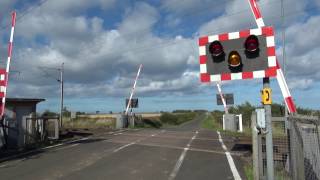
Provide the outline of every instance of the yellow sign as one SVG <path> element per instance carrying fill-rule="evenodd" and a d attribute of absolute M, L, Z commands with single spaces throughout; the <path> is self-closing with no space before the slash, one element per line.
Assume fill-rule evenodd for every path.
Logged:
<path fill-rule="evenodd" d="M 272 100 L 271 95 L 272 91 L 271 88 L 265 88 L 261 91 L 262 93 L 261 92 L 262 97 L 261 95 L 262 99 L 262 104 L 266 105 L 270 105 L 272 104 Z"/>

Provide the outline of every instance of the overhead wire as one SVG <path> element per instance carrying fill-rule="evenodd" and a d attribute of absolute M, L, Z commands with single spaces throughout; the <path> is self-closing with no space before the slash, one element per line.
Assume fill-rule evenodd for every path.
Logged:
<path fill-rule="evenodd" d="M 142 51 L 144 52 L 151 49 L 165 47 L 177 44 L 182 43 L 185 41 L 190 41 L 190 39 L 182 39 L 180 40 L 173 41 L 171 42 L 161 43 L 157 43 L 157 45 L 155 46 L 150 47 L 150 45 L 134 48 L 132 48 L 124 52 L 122 51 L 123 53 L 132 52 L 136 52 Z M 43 0 L 35 6 L 33 6 L 25 11 L 24 11 L 23 15 L 20 16 L 19 20 L 20 20 L 34 9 L 41 6 L 49 0 Z M 218 18 L 224 18 L 233 16 L 241 14 L 252 10 L 249 8 L 248 8 L 232 13 L 217 17 Z M 285 15 L 285 17 L 290 17 L 288 16 L 296 15 L 303 12 L 312 10 L 317 8 L 318 7 L 314 7 L 312 8 L 308 8 L 301 11 L 294 11 Z M 225 28 L 220 26 L 219 28 L 215 28 L 214 30 L 210 30 L 210 33 L 216 33 Z M 282 18 L 282 16 L 278 17 L 279 16 L 270 16 L 266 18 L 271 18 L 275 19 Z M 273 2 L 264 3 L 260 3 L 260 4 L 264 4 L 268 5 L 273 4 L 277 1 L 271 1 Z M 198 42 L 192 42 L 193 45 L 197 43 Z M 128 33 L 128 35 L 130 34 L 132 33 Z M 191 13 L 190 16 L 192 15 Z"/>
<path fill-rule="evenodd" d="M 38 69 L 44 74 L 46 78 L 51 78 L 57 80 L 59 83 L 60 79 L 61 78 L 56 78 L 59 76 L 55 76 L 51 74 L 49 74 L 48 70 L 50 70 L 59 71 L 60 73 L 61 68 L 46 67 L 42 66 L 37 66 Z M 47 71 L 45 70 L 46 68 L 47 70 Z"/>
<path fill-rule="evenodd" d="M 34 9 L 41 7 L 43 5 L 49 1 L 50 0 L 42 0 L 36 3 L 36 4 L 25 9 L 17 13 L 16 23 L 20 22 L 24 17 L 33 11 L 34 11 Z M 0 28 L 0 30 L 4 30 L 9 28 L 10 26 L 11 28 L 11 24 L 7 24 L 9 25 L 5 25 Z"/>
<path fill-rule="evenodd" d="M 183 16 L 184 18 L 189 17 L 195 17 L 196 14 L 200 14 L 204 13 L 208 10 L 215 10 L 220 8 L 224 6 L 226 4 L 220 3 L 219 5 L 215 6 L 213 7 L 215 8 L 209 7 L 201 9 L 201 11 L 195 10 L 191 11 L 190 10 L 188 14 L 184 14 Z M 22 18 L 23 18 L 30 13 L 36 8 L 40 7 L 44 4 L 50 0 L 43 0 L 21 12 L 22 15 L 18 16 L 16 22 L 17 23 L 19 23 Z M 218 16 L 221 17 L 226 17 L 235 15 L 239 13 L 248 12 L 246 11 L 251 11 L 249 7 L 245 8 L 243 8 L 236 12 L 229 15 L 223 16 Z M 124 37 L 130 37 L 134 34 L 137 34 L 137 32 L 131 32 L 127 33 L 122 33 L 121 36 Z M 277 1 L 279 0 L 275 0 L 271 1 L 260 3 L 260 5 L 268 5 L 279 2 Z M 143 29 L 139 29 L 139 33 L 149 32 L 149 28 L 141 28 Z M 0 27 L 0 30 L 2 30 L 5 28 L 7 28 L 11 26 L 9 25 L 2 27 L 2 29 Z"/>

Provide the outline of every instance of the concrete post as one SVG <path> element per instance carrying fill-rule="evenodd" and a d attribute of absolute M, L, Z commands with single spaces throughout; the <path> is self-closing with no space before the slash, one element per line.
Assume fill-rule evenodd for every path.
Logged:
<path fill-rule="evenodd" d="M 272 130 L 271 111 L 271 105 L 269 104 L 265 104 L 264 106 L 265 112 L 266 118 L 265 116 L 266 122 L 266 132 L 267 130 L 266 139 L 266 151 L 267 169 L 267 179 L 270 180 L 274 180 L 274 171 L 273 152 L 273 145 L 272 134 Z M 263 78 L 263 88 L 270 88 L 270 82 L 269 78 Z"/>

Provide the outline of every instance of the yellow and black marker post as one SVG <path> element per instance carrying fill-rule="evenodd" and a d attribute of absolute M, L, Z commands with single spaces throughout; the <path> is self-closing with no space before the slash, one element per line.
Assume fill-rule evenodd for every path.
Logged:
<path fill-rule="evenodd" d="M 261 92 L 262 104 L 265 105 L 271 105 L 272 103 L 272 92 L 271 88 L 264 88 Z"/>

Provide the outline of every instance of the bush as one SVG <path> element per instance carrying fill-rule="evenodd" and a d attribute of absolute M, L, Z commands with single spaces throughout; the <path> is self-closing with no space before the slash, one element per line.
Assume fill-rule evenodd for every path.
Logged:
<path fill-rule="evenodd" d="M 146 118 L 148 119 L 143 119 L 143 122 L 144 126 L 142 127 L 146 127 L 159 128 L 162 126 L 161 122 L 158 120 L 156 120 L 149 118 L 150 119 Z"/>
<path fill-rule="evenodd" d="M 160 121 L 166 124 L 172 124 L 177 125 L 178 123 L 178 117 L 170 113 L 163 113 L 162 115 L 161 113 L 160 120 Z"/>

